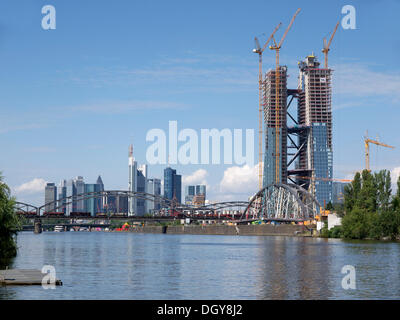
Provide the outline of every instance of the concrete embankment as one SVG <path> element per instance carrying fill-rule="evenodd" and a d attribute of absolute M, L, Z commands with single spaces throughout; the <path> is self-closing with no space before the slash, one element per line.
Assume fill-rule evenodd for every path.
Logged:
<path fill-rule="evenodd" d="M 155 233 L 178 234 L 212 235 L 246 235 L 263 236 L 274 235 L 293 236 L 299 233 L 302 233 L 306 231 L 305 227 L 301 225 L 291 225 L 287 224 L 275 225 L 266 224 L 264 225 L 240 225 L 236 226 L 220 225 L 210 225 L 202 226 L 196 225 L 174 226 L 144 226 L 131 229 L 132 232 L 143 233 Z"/>

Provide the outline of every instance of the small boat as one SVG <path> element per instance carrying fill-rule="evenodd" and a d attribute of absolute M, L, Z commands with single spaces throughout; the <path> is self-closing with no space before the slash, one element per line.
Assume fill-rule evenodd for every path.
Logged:
<path fill-rule="evenodd" d="M 64 231 L 64 227 L 62 226 L 55 226 L 54 228 L 54 232 L 63 232 Z"/>

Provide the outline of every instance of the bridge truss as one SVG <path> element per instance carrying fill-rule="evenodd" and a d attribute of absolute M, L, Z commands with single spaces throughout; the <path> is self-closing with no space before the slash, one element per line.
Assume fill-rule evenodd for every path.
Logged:
<path fill-rule="evenodd" d="M 308 220 L 313 220 L 319 212 L 321 206 L 311 194 L 301 187 L 295 184 L 272 184 L 260 190 L 251 200 L 242 215 L 240 220 L 245 221 L 257 220 L 298 222 Z"/>

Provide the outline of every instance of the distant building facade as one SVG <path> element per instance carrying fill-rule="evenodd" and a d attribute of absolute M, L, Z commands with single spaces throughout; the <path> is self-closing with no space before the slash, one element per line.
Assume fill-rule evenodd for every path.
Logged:
<path fill-rule="evenodd" d="M 206 198 L 206 185 L 188 185 L 190 186 L 186 186 L 185 190 L 186 190 L 185 200 L 185 204 L 190 205 L 204 205 Z"/>
<path fill-rule="evenodd" d="M 171 200 L 175 197 L 178 202 L 181 203 L 181 175 L 177 175 L 175 170 L 169 167 L 165 169 L 164 170 L 164 197 Z"/>
<path fill-rule="evenodd" d="M 45 212 L 53 212 L 56 210 L 57 204 L 57 188 L 54 183 L 47 183 L 45 187 Z"/>
<path fill-rule="evenodd" d="M 161 209 L 161 200 L 156 198 L 161 196 L 161 180 L 159 179 L 153 178 L 147 180 L 148 193 L 154 195 L 155 197 L 155 201 L 147 201 L 147 207 L 148 213 L 152 213 Z"/>

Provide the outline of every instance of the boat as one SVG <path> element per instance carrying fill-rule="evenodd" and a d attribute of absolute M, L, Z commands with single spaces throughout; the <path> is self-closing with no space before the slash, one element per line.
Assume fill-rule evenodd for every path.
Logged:
<path fill-rule="evenodd" d="M 62 226 L 58 226 L 60 225 L 54 227 L 54 232 L 63 232 L 64 231 L 64 227 Z"/>

